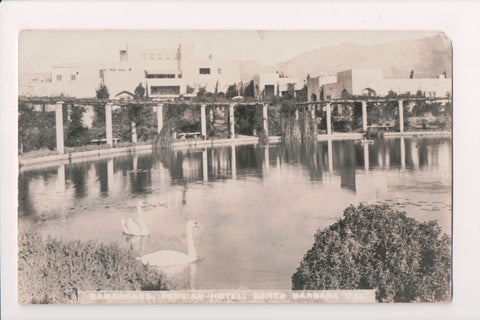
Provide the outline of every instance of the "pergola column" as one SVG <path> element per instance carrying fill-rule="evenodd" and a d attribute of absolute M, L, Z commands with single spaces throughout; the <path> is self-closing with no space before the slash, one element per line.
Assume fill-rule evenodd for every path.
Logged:
<path fill-rule="evenodd" d="M 207 137 L 206 118 L 206 107 L 203 103 L 201 106 L 201 134 L 204 138 L 205 140 Z"/>
<path fill-rule="evenodd" d="M 367 103 L 366 101 L 362 101 L 362 130 L 363 132 L 367 132 Z"/>
<path fill-rule="evenodd" d="M 403 105 L 404 101 L 405 100 L 402 99 L 398 100 L 399 114 L 399 128 L 400 132 L 404 133 L 404 103 Z"/>
<path fill-rule="evenodd" d="M 55 112 L 56 118 L 56 136 L 57 150 L 60 154 L 64 154 L 65 150 L 64 149 L 64 141 L 63 120 L 63 101 L 57 101 L 56 104 Z"/>
<path fill-rule="evenodd" d="M 105 108 L 106 131 L 106 136 L 107 144 L 113 147 L 113 134 L 112 115 L 112 108 L 113 104 L 111 103 L 106 103 Z"/>
<path fill-rule="evenodd" d="M 331 121 L 331 103 L 327 103 L 326 106 L 326 118 L 327 134 L 330 135 L 332 134 Z"/>
<path fill-rule="evenodd" d="M 163 104 L 158 104 L 156 109 L 157 113 L 157 131 L 159 134 L 163 127 Z"/>
<path fill-rule="evenodd" d="M 263 104 L 263 108 L 262 112 L 263 116 L 263 129 L 266 137 L 270 136 L 269 135 L 268 126 L 268 104 Z"/>
<path fill-rule="evenodd" d="M 234 113 L 234 104 L 230 104 L 229 107 L 229 115 L 230 133 L 230 138 L 233 139 L 235 138 L 235 130 Z"/>

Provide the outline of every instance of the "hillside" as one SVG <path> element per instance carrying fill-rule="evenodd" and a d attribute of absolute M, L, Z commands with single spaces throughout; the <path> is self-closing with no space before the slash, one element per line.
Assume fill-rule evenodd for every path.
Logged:
<path fill-rule="evenodd" d="M 314 76 L 322 74 L 334 74 L 339 71 L 355 68 L 383 68 L 385 78 L 408 78 L 411 70 L 415 70 L 414 77 L 435 77 L 446 71 L 448 77 L 452 76 L 452 49 L 450 40 L 442 35 L 422 39 L 399 41 L 369 46 L 360 45 L 352 42 L 334 46 L 322 48 L 303 53 L 290 60 L 273 65 L 264 67 L 254 62 L 241 63 L 241 69 L 242 79 L 247 79 L 256 73 L 282 71 L 291 78 L 306 78 L 307 74 Z"/>

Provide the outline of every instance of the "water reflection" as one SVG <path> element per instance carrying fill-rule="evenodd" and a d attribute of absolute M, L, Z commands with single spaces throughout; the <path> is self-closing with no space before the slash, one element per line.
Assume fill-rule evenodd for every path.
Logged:
<path fill-rule="evenodd" d="M 76 163 L 78 164 L 73 164 L 69 166 L 66 170 L 65 175 L 67 180 L 69 180 L 73 183 L 73 187 L 75 194 L 76 198 L 82 198 L 86 196 L 88 188 L 87 184 L 88 176 L 91 167 L 91 163 Z M 99 181 L 102 177 L 98 177 Z"/>
<path fill-rule="evenodd" d="M 152 170 L 158 161 L 167 170 L 173 185 L 186 185 L 197 182 L 211 182 L 228 179 L 242 179 L 249 177 L 263 178 L 270 173 L 271 158 L 275 159 L 273 165 L 280 168 L 285 165 L 299 164 L 307 170 L 311 181 L 323 181 L 327 173 L 339 175 L 341 180 L 340 187 L 356 192 L 356 177 L 359 171 L 394 169 L 410 170 L 429 169 L 441 167 L 450 170 L 451 150 L 449 139 L 431 139 L 423 138 L 411 139 L 402 137 L 397 139 L 388 139 L 371 144 L 357 145 L 349 141 L 327 141 L 309 144 L 289 143 L 262 147 L 254 145 L 208 148 L 197 150 L 165 150 L 158 154 L 137 155 L 97 161 L 93 164 L 89 162 L 58 166 L 56 170 L 52 169 L 44 169 L 19 173 L 20 212 L 27 213 L 34 211 L 29 196 L 29 182 L 41 176 L 47 185 L 51 176 L 56 174 L 56 184 L 55 191 L 63 193 L 70 185 L 76 198 L 87 197 L 89 190 L 89 176 L 94 172 L 93 180 L 98 182 L 100 193 L 106 196 L 115 189 L 115 182 L 129 188 L 133 194 L 142 194 L 152 192 Z M 121 183 L 115 179 L 115 175 L 121 173 Z"/>
<path fill-rule="evenodd" d="M 164 248 L 179 250 L 185 249 L 184 238 L 178 230 L 183 230 L 185 221 L 193 217 L 206 227 L 199 237 L 199 251 L 203 258 L 190 280 L 194 279 L 191 286 L 200 289 L 235 289 L 242 287 L 265 289 L 290 289 L 290 277 L 304 253 L 311 247 L 312 236 L 317 229 L 335 222 L 348 204 L 366 201 L 386 201 L 406 209 L 409 214 L 421 220 L 437 219 L 444 230 L 449 231 L 451 218 L 451 140 L 447 138 L 393 138 L 377 141 L 370 145 L 358 145 L 349 140 L 339 141 L 331 140 L 308 144 L 292 143 L 285 144 L 229 146 L 188 150 L 163 150 L 157 153 L 130 155 L 101 160 L 20 172 L 18 181 L 19 199 L 19 227 L 29 226 L 45 234 L 56 237 L 88 240 L 115 241 L 126 247 L 132 246 L 138 253 L 155 251 Z M 124 238 L 119 219 L 130 216 L 137 200 L 146 200 L 145 221 L 152 235 L 139 243 Z"/>
<path fill-rule="evenodd" d="M 322 181 L 326 172 L 338 172 L 341 178 L 341 187 L 355 192 L 355 173 L 360 169 L 367 171 L 371 169 L 409 168 L 413 169 L 439 167 L 448 167 L 449 157 L 448 139 L 388 139 L 372 145 L 356 145 L 349 141 L 328 141 L 312 144 L 287 144 L 262 147 L 256 146 L 232 146 L 199 150 L 166 150 L 155 156 L 145 155 L 98 161 L 94 163 L 95 180 L 99 182 L 100 192 L 103 194 L 113 190 L 115 170 L 120 171 L 134 193 L 148 193 L 152 185 L 152 176 L 151 171 L 155 161 L 159 161 L 168 171 L 173 183 L 183 185 L 199 181 L 213 181 L 223 179 L 235 179 L 244 175 L 262 177 L 270 172 L 270 157 L 275 159 L 274 166 L 280 166 L 291 163 L 301 164 L 308 170 L 311 181 Z M 73 184 L 74 193 L 77 198 L 85 197 L 88 192 L 88 178 L 92 167 L 90 163 L 81 163 L 67 166 L 63 165 L 56 167 L 57 181 L 55 191 L 60 192 L 65 191 L 67 181 Z M 19 177 L 19 192 L 23 198 L 28 198 L 28 183 L 32 174 L 23 172 Z M 54 170 L 40 170 L 45 180 Z M 26 201 L 21 201 L 22 207 Z"/>

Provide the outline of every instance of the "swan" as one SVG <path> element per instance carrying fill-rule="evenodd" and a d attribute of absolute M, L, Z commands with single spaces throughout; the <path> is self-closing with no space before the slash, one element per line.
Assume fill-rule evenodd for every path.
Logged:
<path fill-rule="evenodd" d="M 137 217 L 130 217 L 126 220 L 123 218 L 121 218 L 121 224 L 123 228 L 123 232 L 128 235 L 141 236 L 148 236 L 149 232 L 143 220 L 143 212 L 142 208 L 145 203 L 140 201 L 137 204 Z"/>
<path fill-rule="evenodd" d="M 187 221 L 186 228 L 188 254 L 181 252 L 169 250 L 162 250 L 151 253 L 138 258 L 143 264 L 147 264 L 151 266 L 164 267 L 180 265 L 184 264 L 188 264 L 196 261 L 198 257 L 194 245 L 193 240 L 192 229 L 195 227 L 199 227 L 197 222 L 193 220 Z"/>

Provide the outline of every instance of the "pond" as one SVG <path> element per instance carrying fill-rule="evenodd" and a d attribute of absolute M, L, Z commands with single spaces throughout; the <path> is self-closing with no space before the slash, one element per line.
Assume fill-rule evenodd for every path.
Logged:
<path fill-rule="evenodd" d="M 164 249 L 186 252 L 187 248 L 185 225 L 187 220 L 194 219 L 202 226 L 195 230 L 193 236 L 200 259 L 192 266 L 174 271 L 164 270 L 176 281 L 178 289 L 290 289 L 292 276 L 307 250 L 312 246 L 315 231 L 337 221 L 346 207 L 363 202 L 387 202 L 421 221 L 437 220 L 445 233 L 451 235 L 452 147 L 451 138 L 388 138 L 369 145 L 355 144 L 352 140 L 326 141 L 309 144 L 284 144 L 228 146 L 202 149 L 176 150 L 122 156 L 100 160 L 75 163 L 39 169 L 22 168 L 19 177 L 19 230 L 34 230 L 44 237 L 87 240 L 95 239 L 105 243 L 115 242 L 124 247 L 132 247 L 139 256 Z M 120 219 L 135 215 L 138 200 L 145 201 L 144 220 L 151 234 L 147 238 L 130 237 L 123 234 Z"/>

